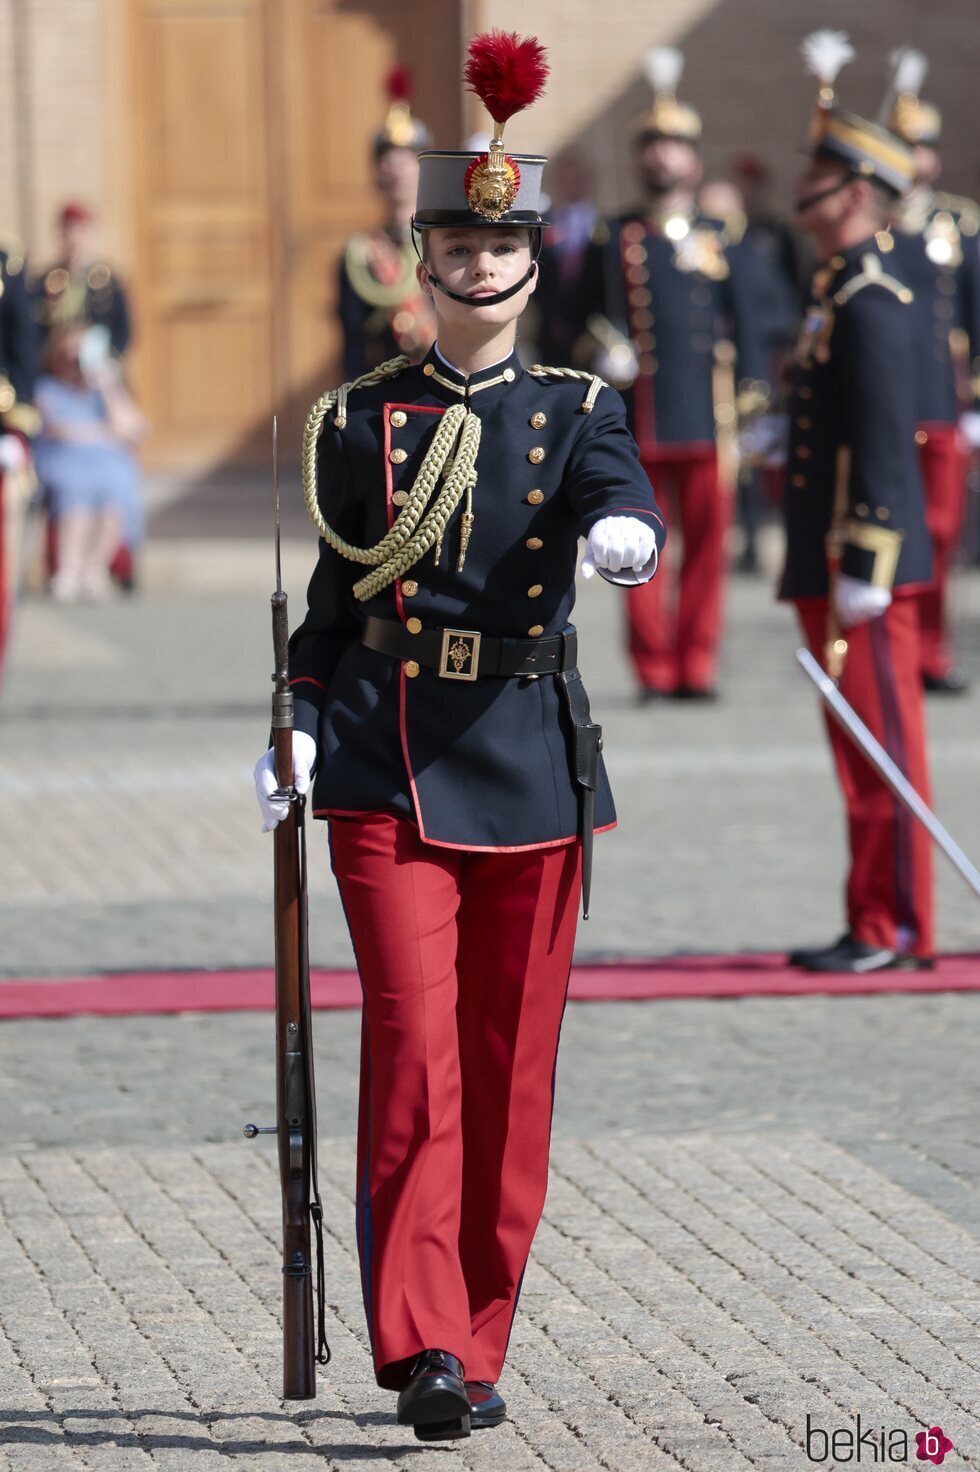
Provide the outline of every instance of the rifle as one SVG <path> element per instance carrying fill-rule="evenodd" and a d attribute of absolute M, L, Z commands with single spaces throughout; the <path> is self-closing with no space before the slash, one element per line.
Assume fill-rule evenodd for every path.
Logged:
<path fill-rule="evenodd" d="M 243 1134 L 251 1140 L 260 1134 L 276 1134 L 282 1202 L 283 1306 L 283 1399 L 312 1399 L 316 1392 L 316 1364 L 327 1365 L 331 1356 L 325 1333 L 325 1289 L 322 1210 L 317 1173 L 315 1091 L 309 970 L 305 800 L 293 787 L 293 696 L 288 683 L 288 605 L 281 578 L 280 523 L 277 440 L 277 419 L 273 416 L 273 468 L 275 491 L 276 589 L 271 598 L 275 671 L 273 675 L 272 738 L 278 787 L 273 795 L 289 799 L 289 815 L 274 828 L 276 1125 L 263 1127 L 246 1123 Z M 315 1231 L 317 1255 L 317 1335 L 315 1351 L 313 1332 L 313 1274 L 311 1258 L 311 1220 Z"/>

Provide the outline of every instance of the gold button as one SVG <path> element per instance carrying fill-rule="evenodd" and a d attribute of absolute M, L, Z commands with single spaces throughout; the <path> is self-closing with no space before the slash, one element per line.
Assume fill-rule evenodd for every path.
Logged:
<path fill-rule="evenodd" d="M 807 385 L 801 385 L 798 391 L 800 399 L 809 400 L 813 398 L 813 391 L 811 387 Z"/>
<path fill-rule="evenodd" d="M 846 263 L 845 258 L 841 255 L 836 253 L 830 260 L 828 264 L 835 271 L 843 268 Z"/>
<path fill-rule="evenodd" d="M 402 594 L 407 597 L 412 597 L 416 595 L 418 591 L 418 583 L 413 580 L 407 580 L 402 583 Z"/>
<path fill-rule="evenodd" d="M 845 305 L 848 299 L 847 295 L 844 291 L 840 291 L 834 294 L 834 301 L 836 305 L 841 307 Z"/>
<path fill-rule="evenodd" d="M 634 243 L 627 246 L 623 252 L 626 262 L 631 265 L 642 264 L 647 258 L 647 251 L 643 245 Z"/>
<path fill-rule="evenodd" d="M 647 331 L 643 331 L 638 333 L 635 340 L 637 348 L 642 352 L 648 352 L 656 347 L 656 336 L 651 332 Z"/>
<path fill-rule="evenodd" d="M 535 429 L 542 429 L 547 424 L 547 417 L 545 413 L 538 411 L 532 415 L 529 422 L 531 427 Z"/>
<path fill-rule="evenodd" d="M 544 493 L 539 489 L 535 489 L 529 492 L 526 499 L 529 504 L 536 505 L 540 505 L 544 499 Z"/>
<path fill-rule="evenodd" d="M 418 617 L 412 617 L 407 620 L 406 625 L 409 632 L 414 635 L 420 633 L 423 627 L 422 622 Z"/>
<path fill-rule="evenodd" d="M 928 442 L 928 433 L 923 430 L 917 430 L 914 435 L 915 443 L 922 446 Z"/>
<path fill-rule="evenodd" d="M 636 286 L 629 291 L 629 301 L 632 306 L 637 307 L 648 307 L 652 299 L 651 293 L 646 287 Z"/>
<path fill-rule="evenodd" d="M 414 660 L 407 660 L 403 666 L 405 675 L 409 678 L 416 678 L 420 673 L 420 664 Z"/>
<path fill-rule="evenodd" d="M 400 507 L 405 505 L 409 498 L 408 492 L 403 490 L 395 492 L 392 496 L 392 503 L 395 505 Z"/>
<path fill-rule="evenodd" d="M 544 627 L 538 623 L 529 628 L 528 633 L 529 637 L 538 637 L 544 632 Z"/>
<path fill-rule="evenodd" d="M 623 239 L 630 243 L 635 243 L 643 241 L 646 235 L 646 231 L 645 227 L 642 223 L 633 221 L 628 223 L 623 226 L 621 231 Z"/>
<path fill-rule="evenodd" d="M 389 458 L 390 462 L 394 464 L 402 464 L 407 460 L 408 456 L 407 451 L 399 447 L 390 451 Z"/>
<path fill-rule="evenodd" d="M 390 422 L 393 427 L 400 428 L 404 426 L 407 422 L 407 414 L 401 410 L 395 410 L 390 415 Z"/>
<path fill-rule="evenodd" d="M 513 382 L 516 376 L 515 372 L 512 368 L 504 368 L 502 376 L 506 382 Z"/>
<path fill-rule="evenodd" d="M 904 304 L 910 304 L 913 300 L 913 292 L 907 288 L 902 288 L 898 293 L 898 300 Z"/>
<path fill-rule="evenodd" d="M 531 550 L 539 550 L 543 545 L 542 539 L 537 537 L 531 537 L 526 540 L 526 547 Z"/>
<path fill-rule="evenodd" d="M 649 278 L 649 273 L 647 269 L 644 265 L 632 265 L 627 267 L 626 276 L 628 282 L 632 285 L 645 285 Z"/>
<path fill-rule="evenodd" d="M 801 459 L 809 459 L 811 456 L 811 449 L 805 445 L 801 445 L 796 448 L 796 455 Z"/>
<path fill-rule="evenodd" d="M 812 428 L 812 420 L 806 416 L 800 416 L 796 422 L 799 428 L 806 430 Z"/>
<path fill-rule="evenodd" d="M 868 514 L 868 506 L 864 503 L 856 503 L 854 509 L 856 515 L 863 516 Z"/>
<path fill-rule="evenodd" d="M 431 376 L 436 372 L 434 365 L 431 363 L 426 363 L 423 368 L 423 374 L 426 376 Z"/>
<path fill-rule="evenodd" d="M 527 596 L 530 598 L 535 598 L 541 595 L 543 591 L 543 586 L 539 584 L 534 584 L 528 589 Z"/>
<path fill-rule="evenodd" d="M 794 487 L 801 488 L 805 487 L 807 484 L 807 477 L 802 474 L 794 474 L 791 478 L 791 482 Z"/>
<path fill-rule="evenodd" d="M 543 447 L 537 446 L 529 451 L 527 457 L 530 463 L 537 465 L 543 462 L 546 456 L 546 452 Z"/>
<path fill-rule="evenodd" d="M 888 520 L 890 517 L 890 511 L 886 508 L 880 507 L 876 509 L 876 516 L 881 520 Z"/>

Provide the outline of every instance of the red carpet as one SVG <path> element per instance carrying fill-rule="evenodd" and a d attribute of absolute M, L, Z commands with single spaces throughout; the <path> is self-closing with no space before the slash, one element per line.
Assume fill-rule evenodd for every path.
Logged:
<path fill-rule="evenodd" d="M 572 972 L 570 998 L 581 1001 L 598 1001 L 736 997 L 758 995 L 851 994 L 980 990 L 980 954 L 943 956 L 932 972 L 888 972 L 868 977 L 842 975 L 812 976 L 787 967 L 783 955 L 742 955 L 726 956 L 689 956 L 647 960 L 626 960 L 577 965 Z M 271 969 L 139 972 L 52 979 L 36 978 L 0 982 L 0 1019 L 100 1015 L 161 1014 L 188 1011 L 270 1010 L 273 1005 L 273 977 Z M 313 1007 L 320 1009 L 358 1007 L 361 998 L 356 972 L 316 970 L 312 974 Z"/>

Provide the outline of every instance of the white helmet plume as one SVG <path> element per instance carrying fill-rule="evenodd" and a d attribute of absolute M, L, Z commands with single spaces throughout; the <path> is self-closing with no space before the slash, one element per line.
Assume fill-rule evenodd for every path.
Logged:
<path fill-rule="evenodd" d="M 890 59 L 893 69 L 893 89 L 896 94 L 906 94 L 918 96 L 928 69 L 927 57 L 920 51 L 906 47 L 892 51 Z"/>
<path fill-rule="evenodd" d="M 668 93 L 676 96 L 677 87 L 684 70 L 684 55 L 677 47 L 658 47 L 646 51 L 644 58 L 644 71 L 647 79 L 655 94 Z"/>
<path fill-rule="evenodd" d="M 818 78 L 823 85 L 832 87 L 842 67 L 854 58 L 855 52 L 844 32 L 824 30 L 813 33 L 804 39 L 800 47 L 808 71 Z"/>

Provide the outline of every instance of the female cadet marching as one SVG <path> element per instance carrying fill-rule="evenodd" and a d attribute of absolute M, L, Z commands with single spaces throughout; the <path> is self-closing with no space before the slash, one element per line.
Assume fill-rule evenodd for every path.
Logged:
<path fill-rule="evenodd" d="M 495 32 L 472 41 L 466 76 L 495 119 L 489 153 L 424 151 L 414 225 L 422 242 L 419 283 L 436 307 L 439 339 L 421 364 L 398 359 L 316 401 L 306 428 L 304 472 L 309 510 L 322 536 L 305 619 L 290 641 L 290 678 L 295 698 L 294 785 L 305 792 L 314 769 L 313 810 L 329 822 L 332 861 L 352 939 L 364 993 L 356 1230 L 377 1384 L 399 1392 L 397 1418 L 424 1440 L 464 1436 L 505 1419 L 497 1388 L 528 1253 L 546 1195 L 555 1062 L 582 886 L 594 832 L 614 826 L 615 814 L 576 660 L 572 613 L 578 537 L 588 538 L 586 569 L 626 585 L 652 577 L 665 534 L 617 393 L 589 374 L 523 365 L 514 350 L 516 324 L 536 283 L 542 157 L 504 153 L 504 121 L 541 94 L 548 69 L 537 41 Z M 256 766 L 256 783 L 267 827 L 284 816 L 269 753 Z"/>

